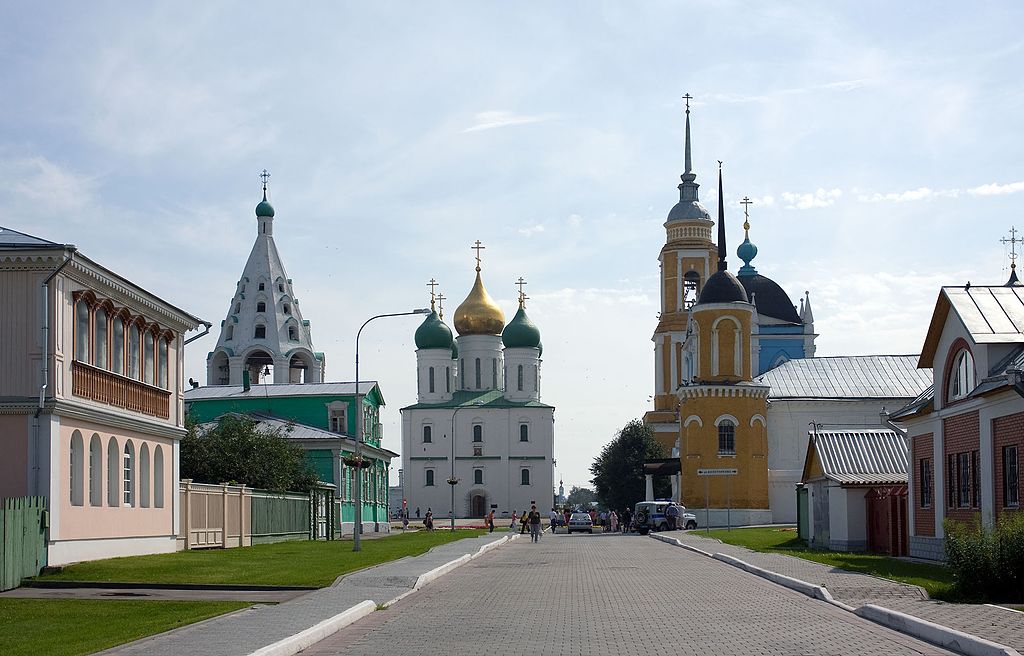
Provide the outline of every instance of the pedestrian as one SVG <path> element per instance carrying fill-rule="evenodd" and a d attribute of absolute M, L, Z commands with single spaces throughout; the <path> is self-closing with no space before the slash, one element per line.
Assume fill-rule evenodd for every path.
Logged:
<path fill-rule="evenodd" d="M 487 516 L 486 521 L 488 528 L 488 533 L 493 533 L 494 529 L 494 510 L 492 509 Z"/>
<path fill-rule="evenodd" d="M 520 517 L 520 533 L 521 535 L 526 533 L 528 524 L 530 517 L 528 513 L 524 511 L 524 513 Z"/>
<path fill-rule="evenodd" d="M 632 519 L 632 514 L 628 508 L 623 511 L 622 522 L 622 530 L 624 534 L 630 532 L 630 527 Z"/>
<path fill-rule="evenodd" d="M 668 522 L 669 530 L 676 530 L 678 521 L 679 511 L 678 506 L 671 502 L 665 511 Z"/>
<path fill-rule="evenodd" d="M 538 543 L 540 538 L 541 528 L 541 516 L 535 505 L 531 507 L 531 511 L 528 516 L 531 538 L 533 543 Z"/>
<path fill-rule="evenodd" d="M 517 511 L 514 510 L 511 517 L 511 522 L 509 527 L 510 531 L 514 532 L 515 527 L 516 527 L 518 515 L 517 516 Z"/>
<path fill-rule="evenodd" d="M 421 514 L 420 508 L 418 507 L 416 507 L 416 515 L 417 519 L 419 519 Z"/>
<path fill-rule="evenodd" d="M 433 514 L 429 507 L 424 520 L 424 525 L 429 533 L 430 532 L 434 531 Z"/>
<path fill-rule="evenodd" d="M 402 521 L 403 532 L 407 530 L 409 525 L 408 511 L 404 508 L 401 513 Z"/>
<path fill-rule="evenodd" d="M 550 514 L 550 527 L 553 535 L 556 531 L 556 527 L 562 515 L 554 508 L 552 508 Z"/>
<path fill-rule="evenodd" d="M 609 514 L 610 532 L 614 533 L 618 531 L 618 518 L 616 513 L 613 509 Z"/>

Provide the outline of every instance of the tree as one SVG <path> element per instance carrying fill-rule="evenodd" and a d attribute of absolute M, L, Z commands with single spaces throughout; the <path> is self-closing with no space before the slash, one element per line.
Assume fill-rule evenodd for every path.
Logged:
<path fill-rule="evenodd" d="M 654 439 L 653 432 L 638 419 L 634 419 L 625 426 L 612 441 L 605 445 L 590 467 L 592 479 L 599 501 L 607 507 L 617 509 L 632 508 L 645 498 L 645 480 L 643 472 L 643 461 L 667 457 L 664 448 Z M 671 492 L 670 482 L 664 477 L 655 477 L 655 497 L 667 497 Z"/>
<path fill-rule="evenodd" d="M 187 435 L 181 440 L 180 453 L 181 477 L 204 483 L 234 482 L 257 488 L 270 490 L 308 492 L 317 482 L 317 477 L 310 465 L 302 448 L 287 439 L 285 429 L 261 429 L 255 419 L 243 415 L 227 414 L 219 418 L 215 426 L 206 429 L 187 421 Z"/>
<path fill-rule="evenodd" d="M 593 502 L 597 501 L 597 496 L 595 492 L 588 488 L 572 486 L 566 500 L 567 504 L 574 507 L 581 506 L 590 506 Z"/>

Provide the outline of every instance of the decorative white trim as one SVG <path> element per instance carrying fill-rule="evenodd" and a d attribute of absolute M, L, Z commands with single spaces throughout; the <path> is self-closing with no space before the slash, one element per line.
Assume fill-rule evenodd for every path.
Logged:
<path fill-rule="evenodd" d="M 684 420 L 683 424 L 684 428 L 689 426 L 690 423 L 696 422 L 699 427 L 703 428 L 703 422 L 700 416 L 694 415 L 690 415 Z"/>
<path fill-rule="evenodd" d="M 750 427 L 753 427 L 755 422 L 760 422 L 763 428 L 766 426 L 766 421 L 765 417 L 759 414 L 756 414 L 751 417 L 750 422 Z"/>
<path fill-rule="evenodd" d="M 736 417 L 730 414 L 723 414 L 716 419 L 714 423 L 715 427 L 720 427 L 721 423 L 727 420 L 731 422 L 733 425 L 739 427 L 740 423 Z"/>

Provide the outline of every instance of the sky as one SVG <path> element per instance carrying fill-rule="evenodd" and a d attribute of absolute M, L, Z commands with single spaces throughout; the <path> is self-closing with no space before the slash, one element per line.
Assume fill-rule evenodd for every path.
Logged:
<path fill-rule="evenodd" d="M 740 198 L 748 195 L 757 269 L 782 285 L 794 301 L 810 290 L 820 355 L 918 353 L 940 285 L 1001 284 L 1009 275 L 1006 237 L 1024 200 L 1024 88 L 1016 82 L 1024 63 L 1023 6 L 1018 3 L 888 2 L 466 2 L 282 3 L 259 2 L 27 3 L 0 0 L 0 225 L 79 247 L 85 254 L 179 307 L 220 326 L 255 236 L 261 169 L 269 169 L 277 245 L 332 381 L 353 379 L 354 335 L 366 317 L 426 306 L 430 277 L 439 280 L 451 315 L 473 284 L 473 241 L 482 240 L 484 284 L 512 318 L 519 275 L 527 279 L 528 311 L 544 339 L 543 400 L 555 406 L 556 474 L 567 486 L 588 484 L 590 461 L 623 425 L 650 408 L 658 295 L 658 257 L 683 164 L 683 94 L 692 93 L 693 162 L 705 207 L 716 207 L 716 161 L 722 159 L 730 262 L 742 237 Z M 400 408 L 416 401 L 413 332 L 421 318 L 402 317 L 372 323 L 361 340 L 361 376 L 378 380 L 385 396 L 385 447 L 400 449 Z M 205 357 L 217 341 L 213 333 L 189 345 L 185 376 L 205 382 Z"/>

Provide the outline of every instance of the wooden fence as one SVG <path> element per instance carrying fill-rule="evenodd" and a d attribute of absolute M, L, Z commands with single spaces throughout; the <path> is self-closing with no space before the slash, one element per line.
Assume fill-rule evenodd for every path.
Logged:
<path fill-rule="evenodd" d="M 251 543 L 255 544 L 294 540 L 310 540 L 311 519 L 310 514 L 311 507 L 309 495 L 294 493 L 274 493 L 266 491 L 253 490 L 251 497 Z"/>
<path fill-rule="evenodd" d="M 23 578 L 38 575 L 47 562 L 46 539 L 47 519 L 46 501 L 44 497 L 22 497 L 5 499 L 0 510 L 0 590 L 6 590 L 18 587 Z"/>

